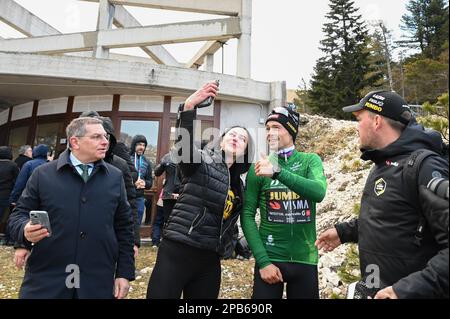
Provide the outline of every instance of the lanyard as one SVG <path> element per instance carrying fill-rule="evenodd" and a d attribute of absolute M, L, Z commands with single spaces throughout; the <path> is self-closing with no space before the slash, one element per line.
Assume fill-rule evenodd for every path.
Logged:
<path fill-rule="evenodd" d="M 137 169 L 138 175 L 138 179 L 140 179 L 141 174 L 140 169 L 142 165 L 142 154 L 139 158 L 139 166 L 137 166 L 137 155 L 135 152 L 135 168 Z"/>

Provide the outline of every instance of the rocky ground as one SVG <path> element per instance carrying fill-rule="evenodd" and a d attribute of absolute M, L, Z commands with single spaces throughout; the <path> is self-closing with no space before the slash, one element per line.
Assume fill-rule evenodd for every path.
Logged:
<path fill-rule="evenodd" d="M 319 233 L 339 222 L 351 219 L 359 212 L 359 203 L 364 183 L 370 169 L 370 165 L 359 160 L 358 140 L 355 122 L 341 121 L 314 116 L 304 116 L 296 144 L 299 150 L 319 153 L 324 163 L 324 168 L 328 184 L 327 194 L 323 202 L 317 205 L 317 228 Z M 356 248 L 350 245 L 342 245 L 333 252 L 324 254 L 320 253 L 319 270 L 319 284 L 321 298 L 343 298 L 345 295 L 347 283 L 356 279 L 359 275 Z M 253 274 L 254 260 L 229 259 L 222 262 L 222 283 L 220 298 L 250 298 Z M 24 272 L 15 268 L 12 262 L 13 248 L 0 245 L 0 298 L 17 298 L 20 285 Z M 147 283 L 154 265 L 157 249 L 145 245 L 140 251 L 137 261 L 137 278 L 131 285 L 130 298 L 145 298 Z"/>
<path fill-rule="evenodd" d="M 341 121 L 333 119 L 327 119 L 317 116 L 302 116 L 303 121 L 297 141 L 298 148 L 305 151 L 318 153 L 322 158 L 327 179 L 327 193 L 325 198 L 317 207 L 317 229 L 319 233 L 331 227 L 338 222 L 346 221 L 355 217 L 359 212 L 359 204 L 365 180 L 372 164 L 363 162 L 359 158 L 360 154 L 358 145 L 357 122 Z M 357 248 L 353 245 L 342 245 L 332 252 L 324 254 L 320 251 L 319 270 L 319 285 L 321 298 L 345 298 L 347 283 L 359 277 L 359 267 L 357 259 Z"/>

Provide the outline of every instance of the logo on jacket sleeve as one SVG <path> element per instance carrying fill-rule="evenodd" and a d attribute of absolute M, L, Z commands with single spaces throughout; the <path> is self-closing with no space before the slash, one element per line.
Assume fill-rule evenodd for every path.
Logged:
<path fill-rule="evenodd" d="M 374 191 L 377 196 L 378 196 L 382 195 L 385 191 L 387 186 L 387 184 L 383 178 L 379 178 L 375 183 Z"/>
<path fill-rule="evenodd" d="M 387 166 L 393 166 L 398 167 L 399 165 L 399 163 L 398 162 L 394 162 L 387 160 L 386 163 Z"/>

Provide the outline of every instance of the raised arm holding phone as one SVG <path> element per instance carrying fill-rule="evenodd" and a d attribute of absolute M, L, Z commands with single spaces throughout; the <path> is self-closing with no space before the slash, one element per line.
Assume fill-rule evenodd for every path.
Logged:
<path fill-rule="evenodd" d="M 150 279 L 146 298 L 156 299 L 167 298 L 191 298 L 217 298 L 220 290 L 221 272 L 220 258 L 232 247 L 233 230 L 242 207 L 244 190 L 240 175 L 248 170 L 252 157 L 253 146 L 250 135 L 245 128 L 237 126 L 228 129 L 222 134 L 218 144 L 210 148 L 199 149 L 200 141 L 195 141 L 193 134 L 198 105 L 209 98 L 216 98 L 218 91 L 218 82 L 209 82 L 191 95 L 179 109 L 176 134 L 178 138 L 172 154 L 183 176 L 180 194 L 164 229 L 164 239 L 160 245 L 155 266 Z"/>

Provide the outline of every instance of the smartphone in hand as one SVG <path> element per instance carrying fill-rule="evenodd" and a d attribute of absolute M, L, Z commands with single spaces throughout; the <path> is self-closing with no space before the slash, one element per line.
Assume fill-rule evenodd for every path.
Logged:
<path fill-rule="evenodd" d="M 213 103 L 214 99 L 211 95 L 210 97 L 207 98 L 199 104 L 195 106 L 196 109 L 201 108 L 209 106 Z M 215 80 L 215 81 L 217 85 L 218 87 L 219 85 L 219 80 Z"/>
<path fill-rule="evenodd" d="M 29 212 L 30 217 L 31 225 L 41 224 L 44 228 L 46 228 L 49 233 L 49 238 L 51 235 L 51 227 L 47 211 L 33 211 L 35 210 Z"/>
<path fill-rule="evenodd" d="M 360 281 L 349 284 L 347 291 L 347 294 L 346 299 L 368 299 L 369 297 L 373 299 L 378 291 L 380 289 L 374 288 L 368 287 L 368 286 L 365 281 Z"/>

